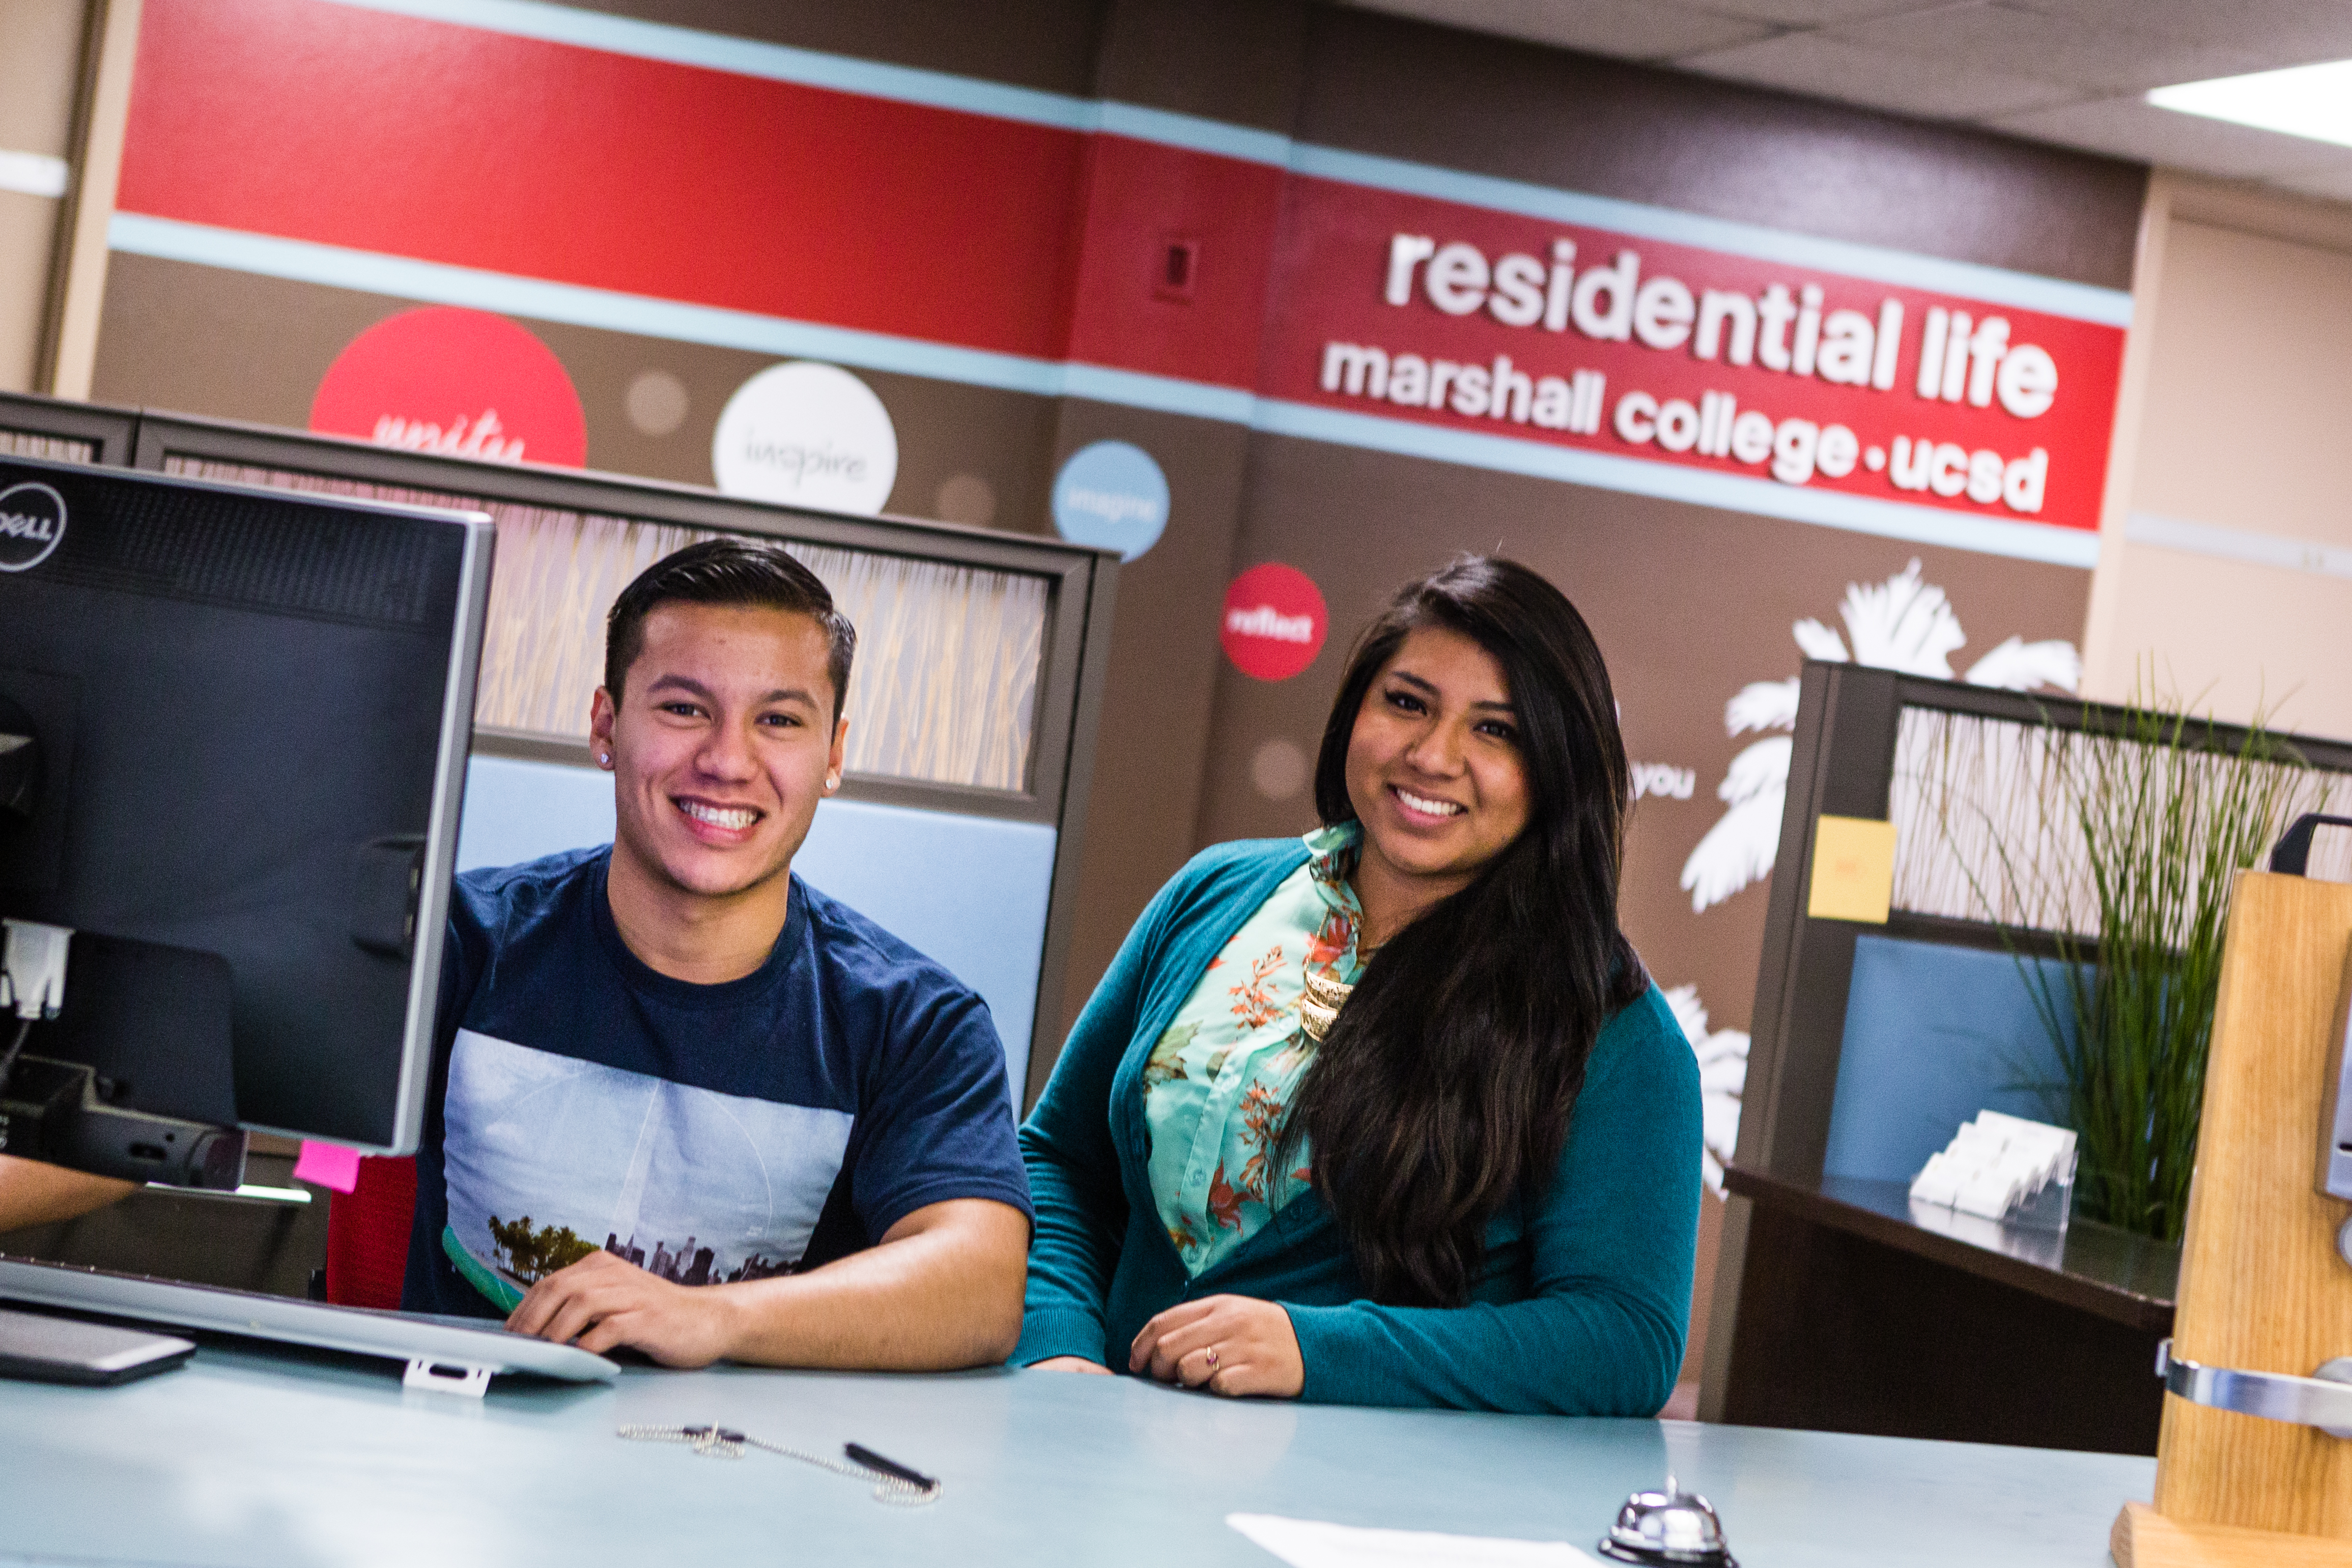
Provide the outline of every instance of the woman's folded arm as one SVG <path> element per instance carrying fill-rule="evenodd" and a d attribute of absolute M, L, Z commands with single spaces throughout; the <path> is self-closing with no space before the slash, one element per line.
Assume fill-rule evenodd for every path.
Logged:
<path fill-rule="evenodd" d="M 1132 1037 L 1158 921 L 1168 895 L 1165 889 L 1134 926 L 1069 1033 L 1047 1085 L 1019 1134 L 1035 1212 L 1021 1341 L 1011 1360 L 1016 1366 L 1066 1354 L 1099 1363 L 1105 1354 L 1105 1305 L 1127 1222 L 1127 1205 L 1108 1112 L 1112 1082 Z"/>
<path fill-rule="evenodd" d="M 1442 1406 L 1509 1411 L 1645 1416 L 1655 1413 L 1672 1391 L 1685 1350 L 1700 1187 L 1700 1108 L 1696 1058 L 1654 988 L 1614 1019 L 1598 1041 L 1552 1186 L 1528 1216 L 1531 1295 L 1514 1303 L 1475 1302 L 1457 1308 L 1392 1308 L 1364 1301 L 1328 1307 L 1288 1306 L 1307 1371 L 1303 1398 L 1319 1402 Z"/>

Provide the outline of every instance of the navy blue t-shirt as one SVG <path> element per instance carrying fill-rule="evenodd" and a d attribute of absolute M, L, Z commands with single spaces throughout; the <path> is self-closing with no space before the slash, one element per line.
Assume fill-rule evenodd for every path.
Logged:
<path fill-rule="evenodd" d="M 601 1249 L 684 1285 L 748 1280 L 809 1269 L 872 1244 L 914 1209 L 951 1198 L 990 1198 L 1032 1213 L 1000 1042 L 982 1001 L 944 969 L 854 911 L 792 878 L 786 925 L 763 967 L 739 980 L 703 986 L 662 976 L 628 951 L 605 898 L 609 846 L 458 877 L 453 893 L 432 1092 L 417 1163 L 417 1198 L 402 1305 L 411 1311 L 500 1317 L 535 1280 Z"/>

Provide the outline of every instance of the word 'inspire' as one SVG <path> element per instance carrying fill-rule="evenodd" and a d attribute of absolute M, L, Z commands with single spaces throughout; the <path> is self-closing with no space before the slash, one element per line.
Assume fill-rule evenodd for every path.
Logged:
<path fill-rule="evenodd" d="M 812 446 L 787 441 L 749 436 L 744 442 L 741 451 L 746 462 L 776 471 L 796 486 L 817 480 L 835 479 L 862 484 L 867 475 L 868 460 L 865 455 L 838 449 L 829 440 Z"/>

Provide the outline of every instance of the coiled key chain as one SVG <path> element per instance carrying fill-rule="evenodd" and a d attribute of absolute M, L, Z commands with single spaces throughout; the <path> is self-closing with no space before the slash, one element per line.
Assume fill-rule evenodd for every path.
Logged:
<path fill-rule="evenodd" d="M 681 1443 L 701 1457 L 740 1460 L 746 1448 L 754 1448 L 851 1479 L 873 1481 L 872 1496 L 877 1502 L 901 1507 L 923 1506 L 936 1501 L 942 1491 L 942 1482 L 899 1465 L 885 1469 L 860 1457 L 864 1452 L 851 1444 L 849 1463 L 758 1439 L 743 1432 L 713 1425 L 667 1427 L 625 1425 L 616 1427 L 618 1437 L 631 1440 Z"/>

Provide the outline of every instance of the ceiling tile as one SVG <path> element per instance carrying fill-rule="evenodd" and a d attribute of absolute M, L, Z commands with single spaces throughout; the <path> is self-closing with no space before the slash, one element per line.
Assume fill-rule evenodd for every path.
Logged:
<path fill-rule="evenodd" d="M 2227 178 L 2279 178 L 2328 166 L 2345 151 L 2305 140 L 2154 108 L 2135 96 L 1994 118 L 1993 127 L 2028 137 Z"/>
<path fill-rule="evenodd" d="M 1859 20 L 1920 9 L 1923 0 L 1687 0 L 1697 8 L 1775 25 L 1811 27 Z"/>
<path fill-rule="evenodd" d="M 1728 47 L 1769 36 L 1775 29 L 1769 25 L 1655 0 L 1346 0 L 1356 7 L 1503 37 L 1621 58 L 1652 60 Z"/>
<path fill-rule="evenodd" d="M 1827 34 L 1790 34 L 1749 45 L 1676 60 L 1677 68 L 1756 85 L 1920 117 L 1976 120 L 2076 101 L 2084 91 L 2061 82 L 1976 68 L 1917 56 L 1870 49 Z"/>
<path fill-rule="evenodd" d="M 2217 42 L 2178 37 L 2146 26 L 2129 13 L 2111 22 L 2023 10 L 2003 5 L 1981 3 L 1948 6 L 1840 26 L 1832 36 L 1868 47 L 1919 55 L 1979 69 L 2069 81 L 2096 92 L 2112 94 L 2260 68 L 2266 61 L 2245 40 Z"/>
<path fill-rule="evenodd" d="M 2003 0 L 2010 5 L 2120 33 L 2143 31 L 2178 39 L 2233 45 L 2263 62 L 2247 68 L 2259 69 L 2352 57 L 2352 7 L 2338 0 Z"/>

